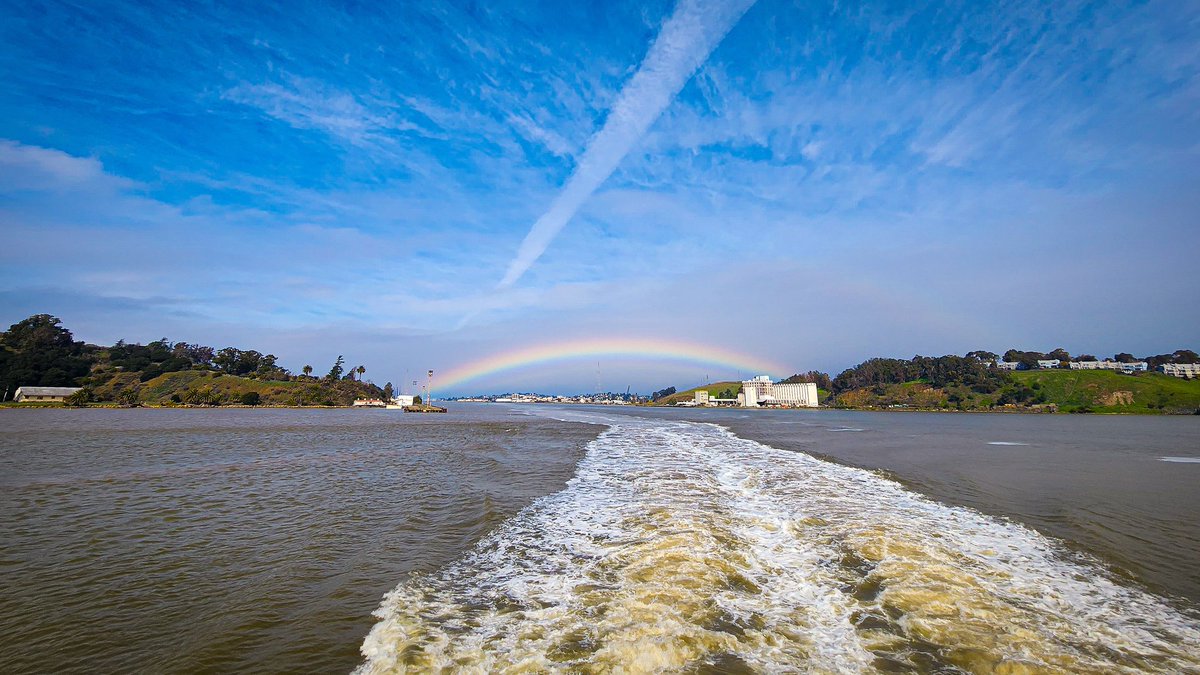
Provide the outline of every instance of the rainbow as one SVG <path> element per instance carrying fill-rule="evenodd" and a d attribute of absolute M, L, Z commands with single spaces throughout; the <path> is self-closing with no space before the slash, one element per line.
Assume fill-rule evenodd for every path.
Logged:
<path fill-rule="evenodd" d="M 749 374 L 772 374 L 789 375 L 788 367 L 763 358 L 746 355 L 725 348 L 674 339 L 648 338 L 620 338 L 603 337 L 577 339 L 532 345 L 490 355 L 435 374 L 435 388 L 445 391 L 475 379 L 531 365 L 562 361 L 608 357 L 626 357 L 714 365 Z"/>

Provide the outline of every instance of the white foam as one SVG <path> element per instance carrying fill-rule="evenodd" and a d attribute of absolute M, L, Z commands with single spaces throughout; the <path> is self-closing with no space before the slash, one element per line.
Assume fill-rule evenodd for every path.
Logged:
<path fill-rule="evenodd" d="M 594 442 L 564 491 L 539 500 L 492 533 L 462 559 L 430 575 L 413 577 L 388 594 L 376 615 L 381 619 L 363 643 L 363 673 L 449 669 L 468 671 L 663 671 L 733 656 L 758 671 L 870 672 L 877 654 L 901 662 L 932 644 L 943 669 L 999 670 L 1001 666 L 1055 671 L 1182 672 L 1200 668 L 1200 633 L 1194 621 L 1155 596 L 1117 583 L 1105 569 L 1025 527 L 929 500 L 876 474 L 743 440 L 717 425 L 556 411 L 555 417 L 610 425 Z"/>
<path fill-rule="evenodd" d="M 1028 446 L 1029 443 L 1020 442 L 1000 441 L 992 441 L 987 443 L 988 445 L 1003 446 Z"/>
<path fill-rule="evenodd" d="M 1200 463 L 1200 457 L 1167 456 L 1165 457 L 1159 457 L 1160 461 L 1178 463 Z"/>
<path fill-rule="evenodd" d="M 833 432 L 861 432 L 865 430 L 861 428 L 855 428 L 843 427 L 841 428 L 834 428 L 827 430 Z"/>

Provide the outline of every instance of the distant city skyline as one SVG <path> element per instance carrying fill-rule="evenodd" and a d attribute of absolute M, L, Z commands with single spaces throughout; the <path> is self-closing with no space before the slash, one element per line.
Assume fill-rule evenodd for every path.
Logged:
<path fill-rule="evenodd" d="M 508 355 L 591 341 L 599 347 L 480 372 L 445 394 L 593 391 L 599 362 L 605 391 L 642 391 L 757 375 L 728 364 L 746 362 L 833 373 L 873 356 L 906 357 L 1011 348 L 1141 356 L 1197 347 L 1200 224 L 1200 18 L 1188 2 L 930 3 L 919 7 L 688 0 L 563 6 L 425 4 L 345 9 L 301 1 L 279 9 L 144 3 L 105 7 L 3 2 L 0 50 L 7 85 L 0 91 L 0 321 L 4 327 L 35 313 L 53 313 L 80 339 L 95 343 L 170 339 L 271 351 L 287 368 L 326 370 L 339 353 L 368 367 L 367 378 L 400 386 L 408 373 L 452 373 Z M 726 362 L 700 351 L 669 358 L 644 345 L 683 342 L 725 352 Z"/>

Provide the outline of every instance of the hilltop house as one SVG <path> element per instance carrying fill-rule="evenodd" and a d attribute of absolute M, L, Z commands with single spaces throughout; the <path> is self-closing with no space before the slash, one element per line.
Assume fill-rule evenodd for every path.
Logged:
<path fill-rule="evenodd" d="M 1110 360 L 1102 361 L 1082 361 L 1072 362 L 1068 365 L 1071 369 L 1082 370 L 1110 370 L 1126 372 L 1143 371 L 1148 370 L 1148 365 L 1146 361 L 1141 361 L 1126 363 Z"/>
<path fill-rule="evenodd" d="M 1158 366 L 1159 371 L 1171 376 L 1183 378 L 1196 378 L 1200 377 L 1200 364 L 1183 364 L 1169 363 Z"/>
<path fill-rule="evenodd" d="M 55 387 L 26 386 L 17 388 L 14 398 L 15 402 L 63 402 L 67 397 L 82 389 L 77 387 Z"/>

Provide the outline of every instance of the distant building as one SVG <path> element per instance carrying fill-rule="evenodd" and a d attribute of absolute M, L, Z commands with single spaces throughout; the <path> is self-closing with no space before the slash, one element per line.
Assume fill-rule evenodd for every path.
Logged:
<path fill-rule="evenodd" d="M 1002 370 L 1012 371 L 1024 369 L 1022 364 L 1019 362 L 1014 362 L 998 361 L 994 364 L 997 369 Z"/>
<path fill-rule="evenodd" d="M 1038 368 L 1046 369 L 1053 368 L 1057 368 L 1061 363 L 1060 359 L 1038 359 L 1037 362 Z"/>
<path fill-rule="evenodd" d="M 414 395 L 397 394 L 393 398 L 392 405 L 409 406 L 414 405 L 415 400 Z"/>
<path fill-rule="evenodd" d="M 52 387 L 26 386 L 17 388 L 14 398 L 15 402 L 63 402 L 68 397 L 81 389 L 77 387 Z"/>
<path fill-rule="evenodd" d="M 1142 371 L 1148 371 L 1148 363 L 1144 361 L 1125 363 L 1109 360 L 1103 361 L 1086 361 L 1072 362 L 1068 365 L 1071 369 L 1082 370 L 1107 370 L 1127 372 Z"/>
<path fill-rule="evenodd" d="M 381 399 L 357 399 L 353 401 L 353 406 L 358 407 L 383 407 L 387 404 Z"/>
<path fill-rule="evenodd" d="M 763 375 L 742 382 L 742 392 L 739 397 L 745 407 L 775 406 L 784 407 L 818 407 L 817 390 L 815 383 L 793 383 L 787 384 L 773 383 L 769 376 Z"/>
<path fill-rule="evenodd" d="M 1169 363 L 1158 366 L 1158 370 L 1163 373 L 1171 376 L 1183 378 L 1195 378 L 1200 377 L 1200 364 L 1173 364 Z"/>
<path fill-rule="evenodd" d="M 709 391 L 703 389 L 695 391 L 694 395 L 694 401 L 696 405 L 703 406 L 709 405 L 710 395 Z"/>

